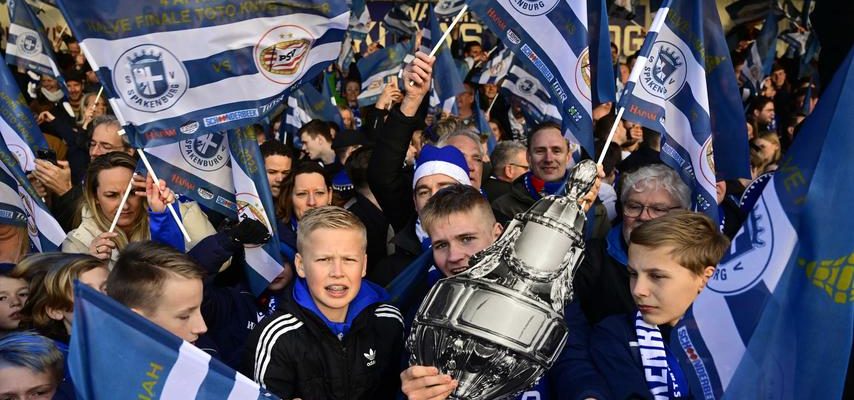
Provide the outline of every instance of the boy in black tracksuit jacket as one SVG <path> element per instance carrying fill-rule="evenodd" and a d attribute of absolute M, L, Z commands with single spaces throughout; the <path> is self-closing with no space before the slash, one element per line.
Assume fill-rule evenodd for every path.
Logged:
<path fill-rule="evenodd" d="M 361 279 L 366 269 L 366 245 L 365 228 L 355 216 L 340 207 L 322 207 L 310 210 L 303 218 L 298 231 L 298 252 L 295 263 L 299 277 L 274 314 L 261 322 L 252 332 L 247 342 L 243 373 L 283 399 L 393 399 L 400 388 L 400 362 L 403 349 L 403 320 L 396 307 L 383 303 L 389 297 L 381 287 Z"/>

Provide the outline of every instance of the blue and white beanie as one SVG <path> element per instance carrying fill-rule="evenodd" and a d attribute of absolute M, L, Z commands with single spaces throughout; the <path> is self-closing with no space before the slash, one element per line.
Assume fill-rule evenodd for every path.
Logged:
<path fill-rule="evenodd" d="M 442 174 L 450 177 L 461 184 L 467 185 L 471 185 L 466 161 L 462 152 L 453 146 L 447 146 L 440 148 L 430 145 L 424 145 L 416 162 L 416 167 L 412 185 L 415 188 L 417 181 L 423 177 L 438 174 Z"/>

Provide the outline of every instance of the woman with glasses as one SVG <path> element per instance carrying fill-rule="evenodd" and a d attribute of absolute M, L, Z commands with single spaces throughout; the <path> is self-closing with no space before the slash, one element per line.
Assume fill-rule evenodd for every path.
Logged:
<path fill-rule="evenodd" d="M 618 211 L 622 216 L 622 222 L 612 227 L 605 239 L 589 241 L 587 245 L 585 261 L 580 268 L 575 281 L 575 285 L 582 308 L 591 324 L 595 324 L 607 316 L 631 312 L 635 306 L 628 288 L 629 274 L 627 267 L 628 241 L 633 230 L 644 223 L 663 216 L 680 209 L 689 210 L 691 192 L 675 171 L 663 164 L 642 166 L 637 171 L 624 175 L 620 187 L 620 205 Z"/>

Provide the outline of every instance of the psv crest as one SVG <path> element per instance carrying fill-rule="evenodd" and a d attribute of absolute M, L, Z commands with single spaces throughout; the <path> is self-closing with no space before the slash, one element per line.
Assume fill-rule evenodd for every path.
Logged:
<path fill-rule="evenodd" d="M 585 48 L 578 58 L 575 70 L 575 73 L 577 88 L 582 96 L 589 100 L 591 99 L 591 66 L 589 56 L 589 49 Z"/>
<path fill-rule="evenodd" d="M 271 81 L 281 84 L 291 84 L 302 76 L 305 61 L 315 40 L 311 33 L 301 27 L 293 25 L 284 25 L 272 29 L 264 35 L 255 47 L 256 65 L 261 73 Z"/>
<path fill-rule="evenodd" d="M 165 48 L 155 45 L 147 44 L 135 47 L 125 52 L 119 59 L 113 70 L 113 77 L 120 96 L 129 107 L 144 112 L 158 112 L 172 107 L 183 95 L 186 91 L 188 86 L 188 76 L 182 62 Z"/>
<path fill-rule="evenodd" d="M 676 46 L 668 42 L 660 41 L 654 44 L 648 60 L 644 66 L 640 76 L 641 85 L 647 92 L 654 96 L 667 100 L 673 97 L 681 89 L 685 82 L 687 73 L 687 69 L 685 57 L 682 51 Z"/>

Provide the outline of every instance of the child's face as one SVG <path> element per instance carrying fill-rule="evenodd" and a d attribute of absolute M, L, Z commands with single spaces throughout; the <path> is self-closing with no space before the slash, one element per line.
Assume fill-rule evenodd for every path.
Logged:
<path fill-rule="evenodd" d="M 635 302 L 645 322 L 654 325 L 662 325 L 667 324 L 673 326 L 679 321 L 704 287 L 714 271 L 714 267 L 706 267 L 702 275 L 698 275 L 674 261 L 671 253 L 674 248 L 666 246 L 655 249 L 635 244 L 631 244 L 629 248 L 629 258 L 630 288 Z"/>
<path fill-rule="evenodd" d="M 40 400 L 52 399 L 56 391 L 57 384 L 54 380 L 49 372 L 37 372 L 25 367 L 9 366 L 4 368 L 0 369 L 0 399 L 8 399 L 21 400 L 25 399 Z"/>
<path fill-rule="evenodd" d="M 359 231 L 350 229 L 330 229 L 322 228 L 314 231 L 309 235 L 301 252 L 296 255 L 295 262 L 299 276 L 306 279 L 310 294 L 321 312 L 332 322 L 344 322 L 349 304 L 358 293 L 361 285 L 361 278 L 365 276 L 367 256 L 366 257 L 364 238 Z"/>
<path fill-rule="evenodd" d="M 150 311 L 139 311 L 143 316 L 172 333 L 193 344 L 200 335 L 206 332 L 207 328 L 200 312 L 200 306 L 202 301 L 203 285 L 201 279 L 189 279 L 173 274 L 164 281 L 161 295 L 158 304 Z"/>
<path fill-rule="evenodd" d="M 28 283 L 24 280 L 0 276 L 0 330 L 12 330 L 17 329 L 20 322 L 20 317 L 19 312 L 29 296 Z"/>

